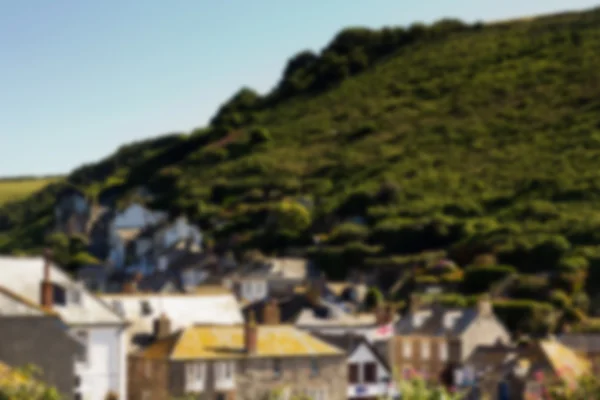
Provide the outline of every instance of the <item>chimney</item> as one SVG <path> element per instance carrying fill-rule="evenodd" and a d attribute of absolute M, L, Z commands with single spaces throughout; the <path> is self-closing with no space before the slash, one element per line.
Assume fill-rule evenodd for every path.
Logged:
<path fill-rule="evenodd" d="M 247 354 L 255 354 L 257 349 L 258 329 L 255 318 L 255 314 L 252 310 L 249 315 L 248 319 L 244 326 L 244 347 Z"/>
<path fill-rule="evenodd" d="M 52 251 L 49 249 L 45 249 L 44 254 L 44 261 L 43 278 L 41 283 L 40 292 L 40 305 L 45 308 L 51 308 L 54 302 L 53 295 L 53 286 L 50 277 L 52 257 Z"/>
<path fill-rule="evenodd" d="M 263 311 L 263 324 L 268 325 L 278 325 L 280 322 L 280 312 L 279 305 L 276 299 L 270 299 L 265 305 Z"/>
<path fill-rule="evenodd" d="M 154 324 L 153 331 L 155 339 L 162 339 L 169 336 L 171 333 L 171 320 L 167 317 L 165 313 L 162 313 L 159 318 L 154 320 Z"/>
<path fill-rule="evenodd" d="M 489 317 L 493 315 L 493 308 L 492 303 L 489 297 L 487 296 L 483 296 L 478 299 L 477 306 L 477 310 L 479 315 L 485 317 Z"/>

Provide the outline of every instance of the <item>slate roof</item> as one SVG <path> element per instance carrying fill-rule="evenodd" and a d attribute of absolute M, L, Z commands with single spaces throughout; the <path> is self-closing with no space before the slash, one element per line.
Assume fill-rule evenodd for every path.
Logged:
<path fill-rule="evenodd" d="M 142 351 L 139 355 L 144 358 L 157 359 L 184 360 L 209 359 L 235 359 L 249 357 L 281 358 L 315 356 L 342 356 L 344 352 L 330 345 L 307 333 L 288 325 L 262 326 L 257 326 L 257 346 L 256 353 L 250 355 L 244 351 L 244 325 L 236 326 L 194 326 L 183 330 L 167 338 L 155 342 Z"/>
<path fill-rule="evenodd" d="M 395 326 L 396 334 L 403 335 L 407 335 L 414 334 L 419 335 L 442 336 L 448 335 L 453 336 L 458 336 L 462 334 L 478 316 L 477 308 L 449 308 L 437 305 L 419 309 L 413 312 L 409 312 L 402 316 Z"/>
<path fill-rule="evenodd" d="M 63 320 L 67 325 L 86 325 L 91 324 L 124 325 L 126 322 L 108 306 L 84 287 L 73 281 L 68 274 L 54 264 L 51 264 L 50 278 L 52 282 L 70 290 L 76 289 L 80 291 L 82 301 L 78 304 L 55 305 L 53 309 Z M 40 304 L 40 287 L 43 279 L 44 261 L 43 257 L 14 257 L 0 256 L 0 275 L 4 286 L 14 293 L 35 304 Z"/>

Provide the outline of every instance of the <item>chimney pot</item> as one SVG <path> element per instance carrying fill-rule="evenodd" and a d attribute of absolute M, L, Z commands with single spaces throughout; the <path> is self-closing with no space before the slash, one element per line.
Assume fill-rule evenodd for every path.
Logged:
<path fill-rule="evenodd" d="M 244 326 L 244 338 L 245 350 L 247 354 L 255 354 L 257 348 L 258 330 L 255 317 L 255 314 L 252 310 L 249 315 L 248 320 Z"/>
<path fill-rule="evenodd" d="M 40 287 L 40 305 L 45 308 L 51 308 L 54 302 L 53 295 L 53 286 L 50 278 L 51 264 L 52 253 L 50 249 L 44 249 L 44 255 L 43 278 Z"/>
<path fill-rule="evenodd" d="M 263 323 L 267 325 L 276 325 L 280 323 L 280 312 L 279 305 L 276 299 L 270 299 L 265 305 L 263 311 Z"/>
<path fill-rule="evenodd" d="M 159 318 L 155 319 L 154 324 L 154 333 L 155 339 L 162 339 L 169 336 L 171 333 L 171 321 L 164 312 L 162 313 Z"/>

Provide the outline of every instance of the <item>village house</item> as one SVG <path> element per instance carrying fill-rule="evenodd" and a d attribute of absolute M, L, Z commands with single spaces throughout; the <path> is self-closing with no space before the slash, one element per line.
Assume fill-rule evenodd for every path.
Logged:
<path fill-rule="evenodd" d="M 404 377 L 416 372 L 426 379 L 436 380 L 448 385 L 453 385 L 455 372 L 471 354 L 477 346 L 494 344 L 498 342 L 508 343 L 510 339 L 510 334 L 493 312 L 491 301 L 487 299 L 481 299 L 476 306 L 465 308 L 450 308 L 435 304 L 427 306 L 420 306 L 418 297 L 412 296 L 408 310 L 395 325 L 395 337 L 391 347 L 393 363 L 398 370 Z"/>
<path fill-rule="evenodd" d="M 347 399 L 352 399 L 373 400 L 381 398 L 396 398 L 399 394 L 395 382 L 392 369 L 385 357 L 387 356 L 386 351 L 387 347 L 377 347 L 376 342 L 370 340 L 366 336 L 351 334 L 333 335 L 314 334 L 314 336 L 324 341 L 345 351 L 347 355 L 348 373 Z M 392 337 L 390 336 L 386 341 Z"/>
<path fill-rule="evenodd" d="M 75 282 L 62 270 L 51 261 L 49 252 L 43 257 L 24 258 L 0 256 L 0 271 L 2 271 L 2 284 L 11 291 L 33 303 L 55 312 L 59 315 L 71 334 L 77 338 L 84 348 L 82 355 L 75 364 L 75 374 L 78 388 L 75 394 L 76 398 L 83 398 L 91 400 L 103 400 L 107 394 L 113 393 L 123 399 L 127 398 L 126 387 L 126 337 L 125 333 L 126 321 L 103 302 L 91 293 L 82 285 Z"/>
<path fill-rule="evenodd" d="M 161 331 L 156 331 L 163 315 L 169 315 L 169 330 L 180 330 L 196 324 L 211 325 L 238 325 L 243 323 L 242 313 L 234 296 L 227 289 L 220 287 L 205 288 L 200 291 L 191 294 L 155 293 L 125 293 L 100 295 L 101 299 L 116 312 L 120 314 L 129 324 L 127 331 L 130 351 L 138 349 L 150 343 L 161 335 Z"/>
<path fill-rule="evenodd" d="M 460 378 L 459 386 L 472 388 L 468 399 L 478 400 L 486 396 L 491 400 L 541 398 L 543 394 L 543 389 L 554 383 L 561 382 L 570 385 L 576 385 L 579 378 L 591 372 L 591 363 L 584 357 L 579 356 L 576 352 L 560 343 L 554 338 L 539 340 L 528 340 L 515 346 L 498 343 L 494 345 L 478 346 L 464 364 Z"/>
<path fill-rule="evenodd" d="M 69 235 L 82 234 L 86 234 L 87 226 L 90 213 L 90 206 L 83 191 L 70 187 L 64 189 L 57 195 L 54 209 L 55 213 L 55 219 L 56 223 L 55 230 Z"/>
<path fill-rule="evenodd" d="M 238 269 L 233 271 L 222 278 L 222 283 L 226 286 L 231 288 L 242 302 L 249 303 L 262 300 L 270 296 L 286 296 L 293 292 L 295 287 L 305 283 L 308 277 L 308 264 L 307 260 L 300 258 L 273 258 L 271 259 L 259 260 L 243 265 Z"/>
<path fill-rule="evenodd" d="M 75 371 L 75 360 L 83 355 L 83 345 L 70 334 L 58 315 L 28 300 L 0 285 L 0 344 L 0 362 L 14 368 L 20 368 L 32 365 L 40 370 L 40 376 L 35 377 L 50 386 L 56 388 L 65 399 L 75 399 L 78 387 Z"/>
<path fill-rule="evenodd" d="M 244 399 L 253 400 L 263 398 L 276 391 L 286 394 L 301 394 L 310 396 L 316 400 L 346 400 L 347 389 L 346 385 L 347 375 L 346 359 L 343 351 L 291 326 L 281 325 L 257 325 L 253 319 L 242 325 L 228 326 L 197 325 L 167 334 L 168 316 L 163 319 L 165 336 L 134 355 L 130 359 L 130 400 L 160 400 L 189 395 L 205 398 L 222 399 Z"/>
<path fill-rule="evenodd" d="M 265 319 L 268 307 L 277 307 L 280 322 L 294 325 L 299 329 L 313 333 L 337 335 L 350 334 L 348 333 L 366 336 L 379 327 L 393 322 L 399 318 L 394 311 L 387 314 L 369 313 L 353 313 L 349 312 L 339 305 L 322 299 L 316 290 L 310 290 L 306 292 L 296 293 L 282 299 L 271 298 L 248 304 L 242 309 L 246 320 L 251 314 L 256 315 L 260 323 L 274 323 Z"/>

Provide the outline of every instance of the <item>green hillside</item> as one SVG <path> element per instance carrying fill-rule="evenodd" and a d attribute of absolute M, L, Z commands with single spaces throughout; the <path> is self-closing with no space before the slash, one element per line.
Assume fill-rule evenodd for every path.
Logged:
<path fill-rule="evenodd" d="M 331 276 L 340 277 L 352 266 L 371 268 L 400 266 L 416 255 L 444 249 L 461 265 L 470 265 L 476 255 L 493 252 L 502 264 L 514 265 L 521 274 L 552 272 L 550 282 L 524 282 L 528 288 L 545 287 L 571 294 L 581 291 L 583 283 L 594 284 L 600 265 L 600 50 L 600 9 L 584 12 L 490 25 L 445 20 L 430 26 L 419 25 L 375 31 L 359 28 L 342 31 L 319 55 L 303 51 L 289 60 L 277 89 L 264 96 L 243 88 L 218 110 L 210 126 L 187 134 L 175 134 L 127 146 L 99 163 L 82 167 L 70 174 L 69 181 L 87 191 L 92 199 L 114 194 L 124 203 L 134 187 L 144 184 L 158 195 L 152 206 L 185 212 L 219 243 L 228 238 L 236 249 L 255 249 L 276 253 L 292 247 L 308 252 Z M 56 184 L 25 201 L 0 208 L 0 251 L 39 251 L 52 220 L 51 197 L 62 184 Z M 313 246 L 314 235 L 320 235 L 320 247 Z"/>

